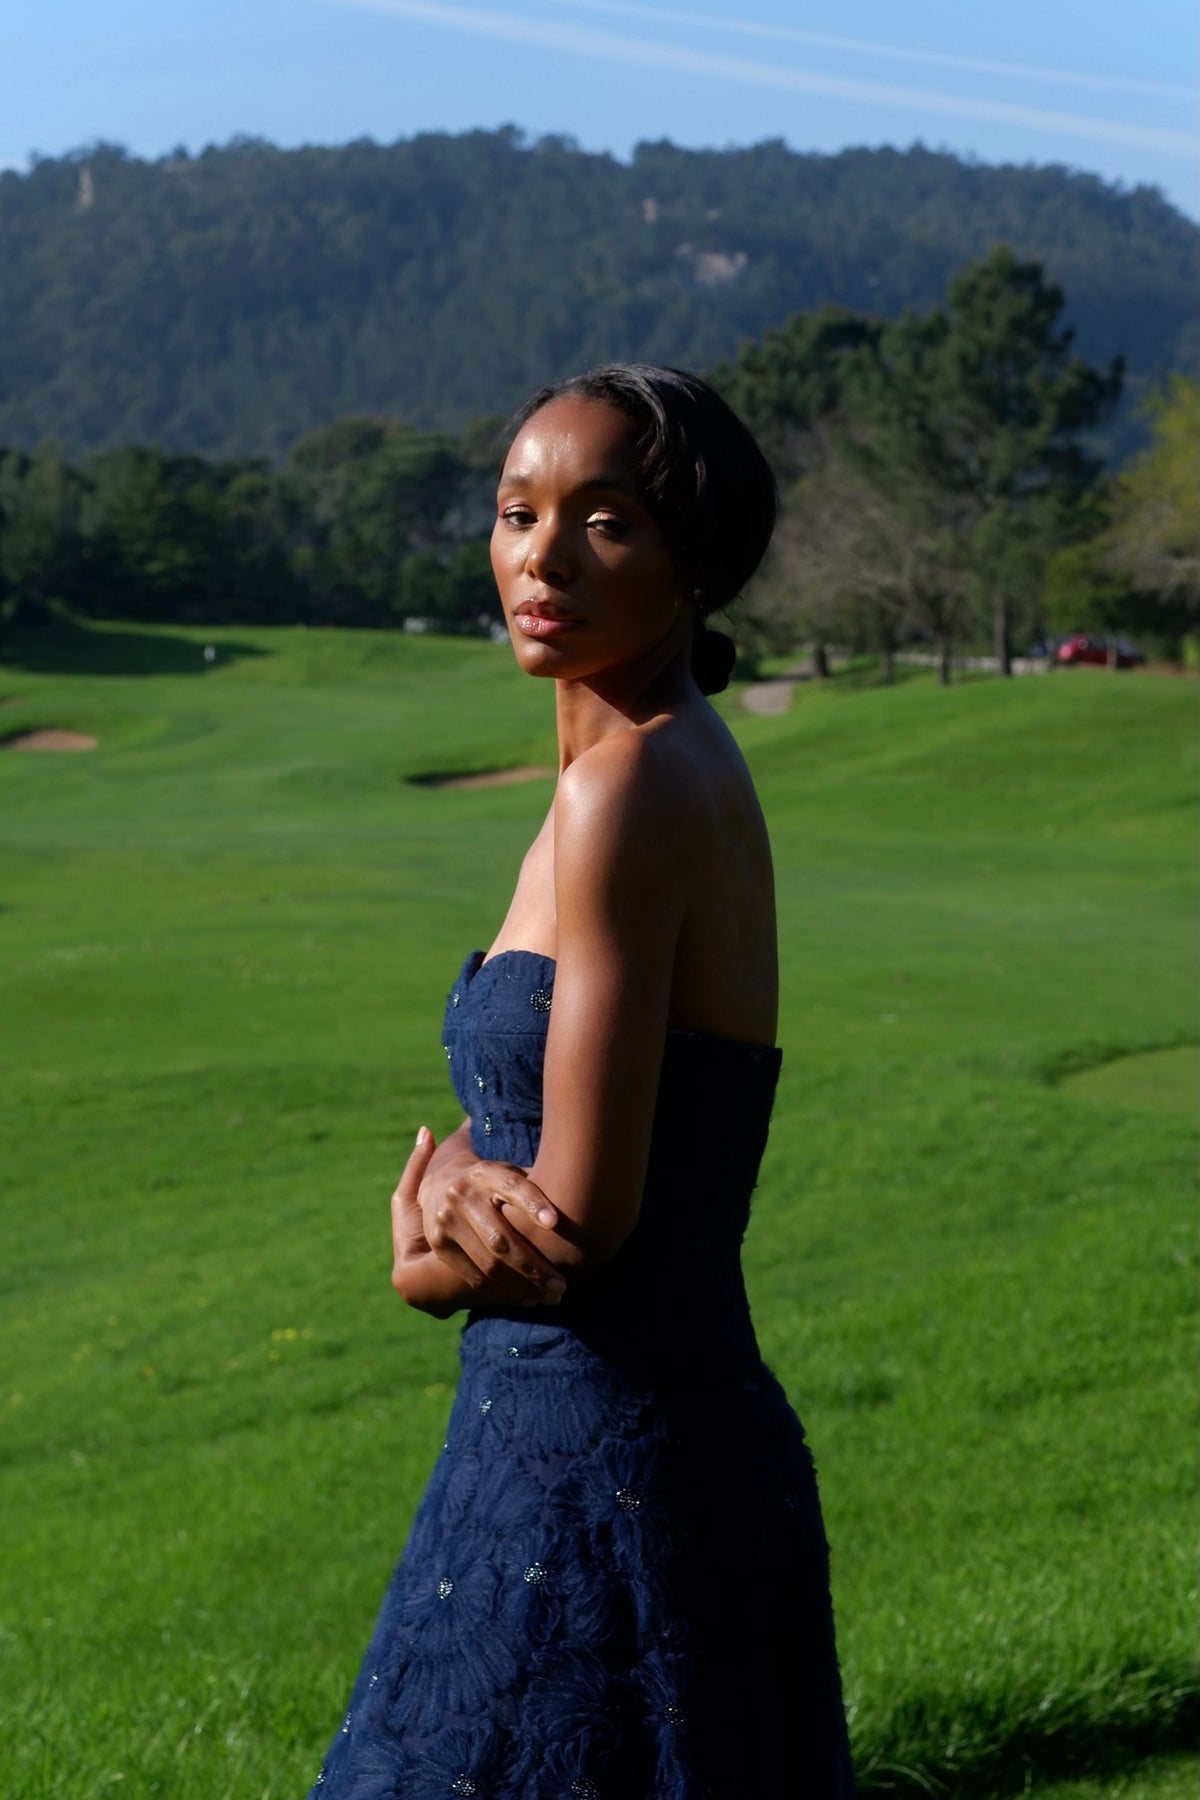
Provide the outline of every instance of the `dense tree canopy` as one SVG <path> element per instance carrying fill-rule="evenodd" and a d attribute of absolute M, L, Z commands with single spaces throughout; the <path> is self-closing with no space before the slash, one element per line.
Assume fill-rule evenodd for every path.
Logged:
<path fill-rule="evenodd" d="M 499 612 L 485 541 L 493 510 L 493 469 L 481 459 L 479 440 L 493 437 L 492 421 L 457 440 L 447 434 L 409 431 L 392 419 L 347 418 L 301 437 L 277 470 L 260 459 L 218 461 L 141 446 L 101 451 L 72 466 L 52 440 L 32 452 L 0 453 L 0 615 L 35 622 L 61 601 L 83 614 L 160 621 L 289 621 L 387 627 L 414 615 L 447 630 L 474 629 Z"/>
<path fill-rule="evenodd" d="M 898 646 L 917 635 L 937 641 L 946 678 L 955 645 L 990 630 L 1001 669 L 1007 672 L 1014 634 L 1030 638 L 1048 625 L 1147 628 L 1175 643 L 1195 619 L 1197 595 L 1196 455 L 1200 424 L 1196 385 L 1179 379 L 1153 404 L 1153 444 L 1115 478 L 1083 442 L 1117 401 L 1121 362 L 1103 370 L 1076 354 L 1059 288 L 1004 246 L 954 274 L 945 303 L 889 321 L 832 307 L 795 317 L 746 345 L 713 376 L 759 433 L 779 472 L 785 505 L 775 547 L 750 603 L 753 630 L 785 647 L 805 638 L 873 646 L 889 671 Z M 37 623 L 63 602 L 83 613 L 154 620 L 287 621 L 479 631 L 499 612 L 487 554 L 501 433 L 496 416 L 478 418 L 460 434 L 411 428 L 388 416 L 351 415 L 302 434 L 277 467 L 260 458 L 211 459 L 145 445 L 102 450 L 73 464 L 55 441 L 0 455 L 0 620 Z"/>
<path fill-rule="evenodd" d="M 1010 250 L 1002 248 L 953 277 L 945 310 L 937 306 L 921 318 L 910 314 L 882 334 L 878 356 L 857 365 L 852 404 L 858 428 L 858 459 L 869 467 L 876 485 L 899 499 L 916 525 L 934 512 L 943 530 L 951 518 L 951 557 L 992 622 L 993 650 L 1001 671 L 1009 673 L 1013 620 L 1021 595 L 1032 597 L 1040 590 L 1042 569 L 1056 542 L 1078 530 L 1078 509 L 1100 475 L 1100 464 L 1084 450 L 1079 435 L 1100 423 L 1119 398 L 1123 372 L 1119 358 L 1105 372 L 1073 354 L 1073 333 L 1060 324 L 1065 299 L 1036 263 L 1018 261 Z M 913 504 L 914 483 L 924 489 L 920 502 Z"/>
<path fill-rule="evenodd" d="M 888 661 L 901 638 L 921 630 L 937 640 L 946 677 L 955 638 L 989 620 L 998 666 L 1009 673 L 1014 628 L 1036 631 L 1046 565 L 1056 550 L 1094 530 L 1101 465 L 1081 441 L 1116 405 L 1123 375 L 1119 358 L 1102 371 L 1075 354 L 1073 333 L 1063 325 L 1064 296 L 1040 268 L 1002 246 L 954 275 L 946 304 L 887 323 L 834 311 L 794 319 L 719 372 L 727 391 L 757 423 L 787 486 L 786 516 L 760 606 L 774 628 L 871 642 Z"/>
<path fill-rule="evenodd" d="M 0 175 L 0 441 L 27 450 L 53 436 L 71 457 L 136 442 L 209 457 L 280 456 L 300 435 L 344 416 L 393 417 L 415 427 L 458 432 L 476 415 L 508 409 L 540 382 L 594 361 L 627 356 L 705 369 L 791 317 L 829 307 L 887 320 L 941 301 L 954 270 L 1005 241 L 1065 290 L 1081 353 L 1098 364 L 1126 355 L 1132 396 L 1196 359 L 1196 227 L 1151 190 L 1124 191 L 1057 167 L 983 167 L 919 148 L 803 156 L 778 143 L 724 151 L 686 151 L 665 143 L 640 145 L 628 165 L 554 139 L 529 144 L 513 130 L 285 151 L 253 139 L 148 163 L 105 145 Z"/>

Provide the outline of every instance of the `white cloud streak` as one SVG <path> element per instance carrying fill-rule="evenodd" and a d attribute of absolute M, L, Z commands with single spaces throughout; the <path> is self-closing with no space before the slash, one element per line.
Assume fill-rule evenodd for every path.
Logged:
<path fill-rule="evenodd" d="M 1180 84 L 1162 83 L 1129 77 L 1003 61 L 812 32 L 799 28 L 752 22 L 699 12 L 626 3 L 626 0 L 552 0 L 556 5 L 613 16 L 701 29 L 735 33 L 742 38 L 778 41 L 933 68 L 1061 85 L 1075 85 L 1098 91 L 1135 93 L 1154 98 L 1196 99 L 1196 89 Z"/>
<path fill-rule="evenodd" d="M 945 116 L 1010 126 L 1029 131 L 1124 144 L 1168 155 L 1194 157 L 1197 138 L 1182 132 L 947 93 L 842 78 L 658 43 L 620 37 L 606 32 L 428 0 L 336 0 L 340 4 L 376 11 L 474 36 L 547 47 L 578 54 L 760 86 L 918 112 L 926 117 Z"/>

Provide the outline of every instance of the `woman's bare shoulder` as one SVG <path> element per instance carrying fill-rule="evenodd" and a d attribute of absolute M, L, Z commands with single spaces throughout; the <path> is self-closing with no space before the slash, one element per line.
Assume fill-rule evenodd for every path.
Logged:
<path fill-rule="evenodd" d="M 596 839 L 615 834 L 625 840 L 638 840 L 657 855 L 679 853 L 702 825 L 705 808 L 700 758 L 686 731 L 677 730 L 675 720 L 658 725 L 618 732 L 602 739 L 573 761 L 560 777 L 555 802 L 556 818 Z"/>

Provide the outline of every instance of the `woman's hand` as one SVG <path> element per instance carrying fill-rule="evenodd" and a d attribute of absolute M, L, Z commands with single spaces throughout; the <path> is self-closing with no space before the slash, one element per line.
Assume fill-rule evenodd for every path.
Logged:
<path fill-rule="evenodd" d="M 426 1127 L 422 1127 L 391 1200 L 393 1259 L 392 1284 L 412 1304 L 421 1304 L 414 1297 L 413 1271 L 433 1255 L 425 1235 L 419 1197 L 420 1183 L 437 1147 L 433 1135 Z"/>
<path fill-rule="evenodd" d="M 446 1143 L 437 1157 L 426 1157 L 419 1180 L 420 1231 L 430 1250 L 477 1296 L 506 1305 L 539 1306 L 557 1304 L 566 1286 L 554 1264 L 533 1247 L 518 1227 L 525 1220 L 551 1231 L 559 1222 L 557 1211 L 519 1165 L 476 1159 L 464 1128 L 456 1148 Z"/>

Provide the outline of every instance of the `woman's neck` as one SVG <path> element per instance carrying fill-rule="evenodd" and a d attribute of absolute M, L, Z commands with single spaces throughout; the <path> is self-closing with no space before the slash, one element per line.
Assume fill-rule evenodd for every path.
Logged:
<path fill-rule="evenodd" d="M 673 634 L 636 662 L 578 680 L 559 680 L 556 684 L 556 719 L 561 771 L 604 737 L 643 724 L 658 715 L 702 698 L 691 674 L 691 637 L 682 642 Z"/>

